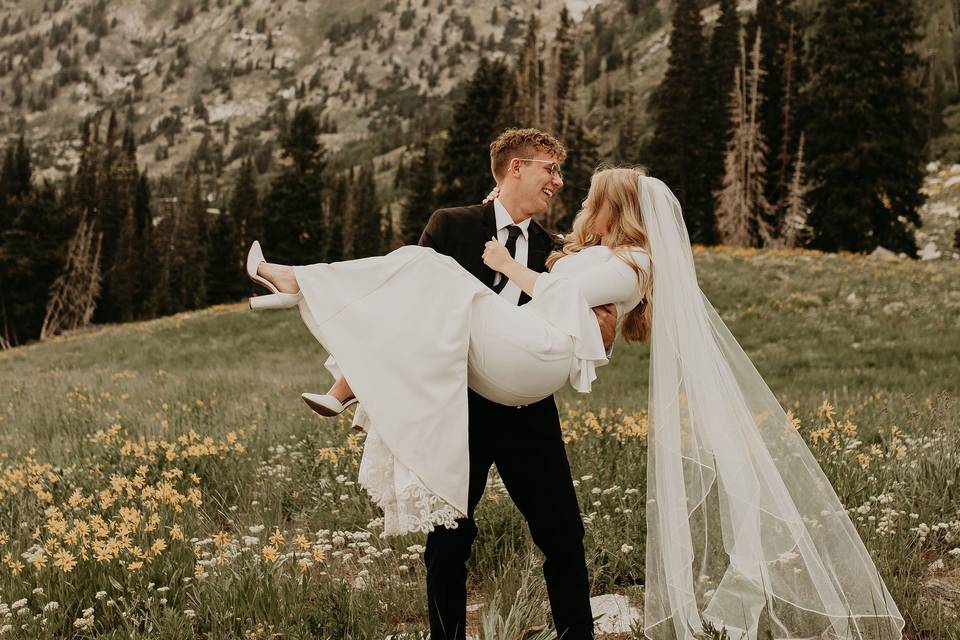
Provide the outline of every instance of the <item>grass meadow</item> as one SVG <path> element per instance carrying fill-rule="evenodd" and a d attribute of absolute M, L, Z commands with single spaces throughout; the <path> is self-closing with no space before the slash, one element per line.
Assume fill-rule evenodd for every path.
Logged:
<path fill-rule="evenodd" d="M 427 631 L 422 536 L 382 539 L 378 512 L 355 482 L 364 437 L 349 429 L 349 418 L 321 421 L 298 399 L 301 390 L 324 390 L 329 382 L 322 365 L 325 355 L 293 311 L 255 313 L 238 303 L 143 323 L 101 328 L 0 354 L 0 638 L 255 639 L 418 637 Z M 797 417 L 800 431 L 835 486 L 905 618 L 908 638 L 960 638 L 955 608 L 960 580 L 960 261 L 914 262 L 800 251 L 697 249 L 696 258 L 701 286 L 779 399 Z M 566 390 L 557 396 L 587 531 L 586 546 L 593 594 L 622 593 L 643 609 L 647 346 L 619 344 L 589 396 Z M 551 637 L 538 554 L 519 515 L 493 474 L 477 515 L 480 532 L 470 564 L 471 633 L 485 640 Z"/>

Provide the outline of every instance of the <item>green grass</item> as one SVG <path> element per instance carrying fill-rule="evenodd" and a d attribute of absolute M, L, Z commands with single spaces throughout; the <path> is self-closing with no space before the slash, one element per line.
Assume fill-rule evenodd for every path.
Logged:
<path fill-rule="evenodd" d="M 380 638 L 399 630 L 427 630 L 420 536 L 380 540 L 376 509 L 354 482 L 362 439 L 351 436 L 347 420 L 321 422 L 298 400 L 300 391 L 327 388 L 323 353 L 294 312 L 251 313 L 242 305 L 228 305 L 148 322 L 106 328 L 0 353 L 0 555 L 0 602 L 28 599 L 26 615 L 3 637 L 205 638 L 272 637 Z M 948 554 L 960 541 L 957 382 L 960 371 L 960 264 L 901 262 L 799 251 L 697 250 L 700 284 L 782 404 L 800 417 L 804 436 L 827 427 L 845 447 L 855 437 L 864 443 L 843 454 L 822 443 L 811 446 L 846 507 L 870 504 L 880 519 L 879 495 L 892 496 L 886 507 L 917 515 L 890 516 L 891 534 L 881 535 L 868 515 L 855 523 L 907 621 L 909 637 L 945 637 L 956 632 L 922 582 L 960 573 L 960 558 Z M 587 550 L 593 593 L 621 592 L 642 602 L 646 440 L 623 433 L 624 424 L 645 417 L 648 347 L 619 343 L 590 395 L 560 392 L 568 451 L 587 524 Z M 478 511 L 479 536 L 471 562 L 471 599 L 486 603 L 470 623 L 484 639 L 524 629 L 550 634 L 536 554 L 522 519 L 502 490 L 489 489 Z M 129 540 L 116 556 L 100 562 L 93 557 L 94 532 L 68 537 L 97 514 L 114 523 L 100 540 Z M 77 564 L 68 572 L 54 566 L 56 550 L 69 549 Z M 883 450 L 864 469 L 854 456 L 873 443 Z M 38 569 L 21 555 L 42 544 L 47 564 Z M 141 514 L 141 521 L 124 527 L 120 507 L 128 508 Z M 835 423 L 820 411 L 825 399 L 838 409 Z M 90 630 L 73 625 L 92 606 Z M 842 418 L 856 425 L 856 436 L 840 432 Z M 918 524 L 944 525 L 921 537 Z M 166 549 L 143 553 L 161 537 Z M 268 545 L 276 549 L 278 559 L 263 556 Z M 16 576 L 9 565 L 18 561 L 24 566 Z M 154 513 L 157 527 L 143 526 Z M 52 599 L 59 608 L 41 610 Z"/>

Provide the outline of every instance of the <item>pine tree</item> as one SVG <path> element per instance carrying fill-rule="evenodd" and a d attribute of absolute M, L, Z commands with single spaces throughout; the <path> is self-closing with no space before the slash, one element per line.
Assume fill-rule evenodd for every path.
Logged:
<path fill-rule="evenodd" d="M 36 188 L 31 183 L 31 171 L 19 174 L 29 185 L 28 190 L 12 198 L 11 203 L 15 216 L 11 227 L 0 233 L 0 308 L 3 342 L 10 345 L 21 344 L 40 337 L 50 289 L 63 267 L 66 257 L 66 249 L 75 227 L 76 221 L 58 200 L 55 189 L 48 183 Z M 29 149 L 22 143 L 14 154 L 20 167 L 29 167 Z"/>
<path fill-rule="evenodd" d="M 159 257 L 159 272 L 157 285 L 153 293 L 153 308 L 156 314 L 163 315 L 200 307 L 207 302 L 206 284 L 208 233 L 206 206 L 202 197 L 200 180 L 191 167 L 187 169 L 179 195 L 172 199 L 168 214 L 164 218 L 157 230 Z"/>
<path fill-rule="evenodd" d="M 111 298 L 111 302 L 117 313 L 116 319 L 125 322 L 133 320 L 135 316 L 136 295 L 139 277 L 139 266 L 141 258 L 140 247 L 133 210 L 127 210 L 118 240 L 118 246 L 114 263 L 109 275 L 109 283 Z"/>
<path fill-rule="evenodd" d="M 709 58 L 707 66 L 705 110 L 706 126 L 704 130 L 704 160 L 707 180 L 712 191 L 716 191 L 722 187 L 725 169 L 724 160 L 727 144 L 728 133 L 731 127 L 729 102 L 734 80 L 734 69 L 740 60 L 741 25 L 737 11 L 737 4 L 735 0 L 721 0 L 720 5 L 721 12 L 711 37 Z"/>
<path fill-rule="evenodd" d="M 255 239 L 259 239 L 263 233 L 261 212 L 259 208 L 259 195 L 256 183 L 256 172 L 252 158 L 246 157 L 242 162 L 234 182 L 231 198 L 228 205 L 228 209 L 236 226 L 236 243 L 238 248 L 237 261 L 238 268 L 243 266 L 243 262 L 246 250 Z"/>
<path fill-rule="evenodd" d="M 136 317 L 137 294 L 141 277 L 142 245 L 141 230 L 134 211 L 139 173 L 136 160 L 136 147 L 131 129 L 126 127 L 119 148 L 109 150 L 107 154 L 113 158 L 110 166 L 105 168 L 110 201 L 102 206 L 102 210 L 122 218 L 115 242 L 113 261 L 107 267 L 106 290 L 100 304 L 108 308 L 109 313 L 102 314 L 113 320 L 129 321 Z M 117 126 L 111 117 L 111 130 Z M 112 141 L 114 135 L 108 135 L 108 139 Z"/>
<path fill-rule="evenodd" d="M 136 290 L 135 314 L 139 318 L 147 317 L 149 313 L 149 299 L 156 282 L 156 274 L 158 266 L 157 254 L 153 239 L 154 226 L 149 179 L 145 170 L 138 176 L 133 209 L 139 243 L 140 256 Z"/>
<path fill-rule="evenodd" d="M 783 55 L 782 76 L 782 98 L 780 112 L 780 140 L 769 139 L 773 148 L 779 150 L 771 167 L 770 178 L 773 188 L 768 183 L 768 196 L 778 212 L 790 206 L 785 200 L 789 197 L 791 186 L 790 178 L 794 147 L 797 142 L 795 138 L 797 129 L 796 106 L 798 94 L 800 66 L 799 64 L 797 23 L 792 20 L 787 29 L 787 40 Z"/>
<path fill-rule="evenodd" d="M 543 125 L 545 129 L 564 137 L 567 130 L 567 114 L 570 100 L 573 96 L 579 56 L 573 34 L 573 21 L 566 6 L 562 6 L 560 17 L 560 22 L 550 49 L 550 56 L 545 74 L 545 92 L 546 100 Z"/>
<path fill-rule="evenodd" d="M 350 204 L 348 190 L 349 186 L 346 177 L 341 176 L 334 178 L 329 202 L 327 226 L 328 230 L 327 251 L 326 262 L 336 262 L 344 260 L 345 255 L 344 246 L 344 220 L 348 217 Z"/>
<path fill-rule="evenodd" d="M 705 43 L 701 13 L 696 0 L 678 0 L 674 10 L 667 70 L 663 80 L 652 96 L 649 108 L 654 120 L 654 133 L 646 153 L 655 175 L 667 183 L 680 199 L 691 241 L 710 245 L 716 241 L 716 235 L 712 196 L 707 178 L 704 160 L 704 83 L 695 80 L 705 77 L 704 59 Z"/>
<path fill-rule="evenodd" d="M 614 154 L 617 163 L 627 165 L 640 165 L 643 158 L 642 135 L 638 121 L 640 114 L 632 91 L 628 96 L 624 109 L 624 120 L 618 132 Z"/>
<path fill-rule="evenodd" d="M 759 120 L 762 98 L 760 91 L 763 72 L 760 62 L 762 31 L 758 29 L 751 55 L 749 76 L 746 70 L 747 62 L 745 48 L 741 42 L 741 63 L 734 69 L 734 84 L 730 97 L 730 118 L 732 127 L 725 157 L 725 172 L 722 191 L 717 192 L 717 228 L 721 241 L 727 245 L 747 247 L 768 245 L 772 239 L 771 230 L 764 214 L 771 208 L 765 196 L 766 144 Z"/>
<path fill-rule="evenodd" d="M 535 15 L 531 15 L 525 39 L 514 66 L 514 86 L 516 91 L 515 98 L 511 105 L 511 115 L 526 127 L 544 128 L 545 91 L 542 65 L 540 55 L 539 24 Z"/>
<path fill-rule="evenodd" d="M 244 295 L 247 287 L 241 266 L 242 246 L 239 240 L 239 226 L 232 212 L 227 208 L 215 216 L 211 226 L 209 254 L 209 265 L 207 277 L 208 302 L 213 303 L 220 303 L 238 300 Z"/>
<path fill-rule="evenodd" d="M 466 86 L 463 99 L 457 103 L 453 115 L 453 122 L 439 162 L 439 184 L 442 185 L 438 199 L 438 206 L 461 205 L 480 202 L 489 191 L 493 181 L 489 165 L 489 145 L 503 126 L 500 116 L 506 98 L 511 92 L 512 83 L 506 80 L 510 75 L 505 65 L 498 61 L 491 62 L 482 57 L 475 72 Z"/>
<path fill-rule="evenodd" d="M 423 231 L 429 218 L 436 207 L 434 160 L 432 150 L 429 144 L 425 144 L 421 152 L 413 161 L 410 168 L 410 194 L 406 202 L 401 218 L 401 227 L 405 244 L 418 244 Z"/>
<path fill-rule="evenodd" d="M 844 3 L 821 3 L 810 41 L 809 69 L 812 76 L 804 91 L 806 147 L 811 188 L 806 199 L 811 209 L 809 221 L 814 230 L 812 246 L 822 250 L 868 252 L 879 246 L 916 257 L 916 242 L 907 224 L 921 225 L 917 209 L 924 200 L 919 192 L 923 174 L 923 148 L 921 102 L 919 92 L 913 81 L 919 62 L 913 48 L 917 38 L 914 4 L 911 0 L 850 0 Z"/>
<path fill-rule="evenodd" d="M 360 258 L 379 255 L 382 247 L 382 214 L 377 196 L 372 163 L 366 163 L 359 171 L 352 189 L 352 215 L 353 231 L 352 235 L 353 245 L 353 258 Z"/>
<path fill-rule="evenodd" d="M 748 22 L 747 29 L 748 42 L 753 42 L 758 31 L 762 32 L 761 62 L 765 72 L 759 91 L 764 97 L 764 106 L 760 114 L 761 129 L 773 152 L 768 160 L 767 199 L 773 206 L 766 216 L 768 222 L 776 228 L 781 225 L 779 204 L 784 197 L 789 174 L 789 166 L 782 166 L 780 151 L 785 144 L 791 150 L 797 142 L 785 137 L 784 104 L 792 99 L 784 93 L 788 83 L 785 77 L 790 24 L 795 19 L 789 7 L 789 0 L 758 0 L 756 12 Z"/>
<path fill-rule="evenodd" d="M 299 108 L 282 138 L 283 157 L 292 160 L 292 165 L 283 169 L 272 181 L 264 204 L 263 227 L 264 246 L 273 261 L 288 264 L 310 264 L 323 260 L 326 254 L 325 240 L 326 234 L 323 207 L 323 173 L 325 166 L 325 151 L 318 139 L 319 127 L 312 113 L 306 108 Z"/>
<path fill-rule="evenodd" d="M 568 150 L 568 155 L 564 165 L 564 186 L 558 194 L 560 207 L 552 212 L 547 226 L 551 232 L 567 232 L 571 229 L 574 216 L 578 213 L 589 189 L 591 177 L 599 164 L 599 138 L 582 123 L 568 116 L 570 121 L 564 143 Z"/>

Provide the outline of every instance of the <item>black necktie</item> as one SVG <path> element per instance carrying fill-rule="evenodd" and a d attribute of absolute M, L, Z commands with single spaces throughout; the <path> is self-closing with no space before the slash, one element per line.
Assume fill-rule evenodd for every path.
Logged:
<path fill-rule="evenodd" d="M 521 233 L 521 228 L 515 224 L 507 226 L 508 232 L 508 238 L 505 244 L 505 247 L 514 259 L 516 256 L 516 248 L 517 240 Z M 505 275 L 500 274 L 500 280 L 498 284 L 493 287 L 493 291 L 498 294 L 500 293 L 507 283 L 508 279 Z"/>

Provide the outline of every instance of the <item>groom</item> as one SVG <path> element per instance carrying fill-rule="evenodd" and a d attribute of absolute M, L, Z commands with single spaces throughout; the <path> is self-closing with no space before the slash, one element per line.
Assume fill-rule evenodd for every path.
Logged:
<path fill-rule="evenodd" d="M 467 563 L 477 531 L 473 513 L 482 495 L 491 465 L 495 464 L 507 490 L 527 522 L 534 542 L 545 555 L 543 569 L 555 626 L 560 640 L 580 640 L 594 637 L 583 543 L 584 529 L 564 447 L 556 402 L 552 396 L 530 405 L 514 407 L 497 404 L 469 390 L 469 494 L 467 518 L 459 519 L 457 529 L 435 528 L 427 537 L 425 557 L 431 640 L 465 640 Z M 559 167 L 567 155 L 564 146 L 550 134 L 534 129 L 509 129 L 490 144 L 491 169 L 500 188 L 498 199 L 488 204 L 435 210 L 428 222 L 418 243 L 450 256 L 497 293 L 517 305 L 531 300 L 517 285 L 485 266 L 481 258 L 485 242 L 495 236 L 519 262 L 538 272 L 544 272 L 546 258 L 555 245 L 552 237 L 531 217 L 545 212 L 563 183 Z M 615 312 L 598 307 L 597 315 L 608 352 L 615 333 Z"/>

